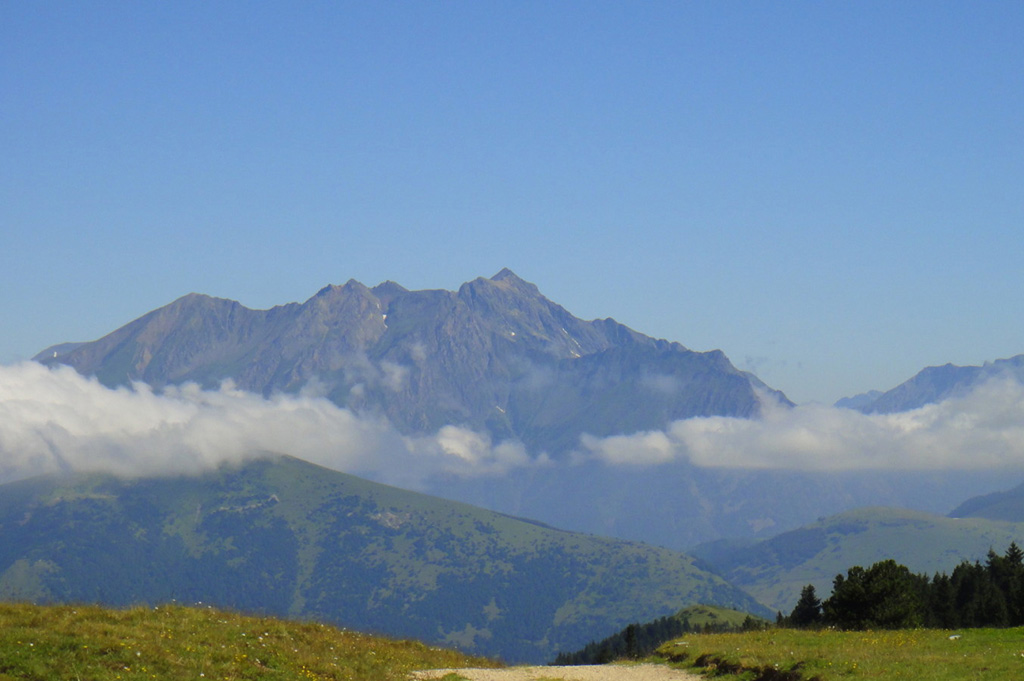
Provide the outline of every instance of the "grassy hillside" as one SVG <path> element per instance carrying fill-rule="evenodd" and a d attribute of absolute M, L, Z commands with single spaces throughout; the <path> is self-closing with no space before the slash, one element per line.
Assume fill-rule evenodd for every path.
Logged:
<path fill-rule="evenodd" d="M 634 659 L 650 655 L 661 645 L 672 638 L 689 632 L 708 631 L 737 631 L 747 628 L 761 628 L 770 624 L 765 620 L 751 617 L 748 613 L 708 605 L 694 605 L 683 609 L 673 615 L 649 622 L 632 624 L 621 631 L 600 641 L 592 642 L 580 650 L 570 653 L 561 653 L 555 660 L 556 665 L 572 665 L 601 664 L 624 659 Z"/>
<path fill-rule="evenodd" d="M 890 558 L 918 573 L 949 572 L 962 561 L 983 560 L 991 547 L 1001 554 L 1012 541 L 1024 542 L 1024 524 L 1003 522 L 979 518 L 953 519 L 921 512 L 884 508 L 869 508 L 847 512 L 749 546 L 726 550 L 705 557 L 735 584 L 744 588 L 761 602 L 788 613 L 796 602 L 803 586 L 813 584 L 819 594 L 830 594 L 834 577 L 855 565 L 866 567 L 876 562 Z"/>
<path fill-rule="evenodd" d="M 675 618 L 688 622 L 691 627 L 698 628 L 707 627 L 711 628 L 740 629 L 749 618 L 751 614 L 732 609 L 701 604 L 685 607 L 675 614 Z"/>
<path fill-rule="evenodd" d="M 1024 657 L 1021 650 L 1022 629 L 972 629 L 954 633 L 941 630 L 862 631 L 858 632 L 782 630 L 778 629 L 727 634 L 690 634 L 662 646 L 658 653 L 662 658 L 715 675 L 732 674 L 744 679 L 847 681 L 869 680 L 962 681 L 981 679 L 1018 679 L 1024 677 Z"/>
<path fill-rule="evenodd" d="M 21 604 L 0 604 L 0 681 L 25 680 L 90 679 L 95 681 L 169 679 L 301 679 L 370 681 L 403 680 L 415 669 L 461 666 L 495 666 L 493 662 L 409 641 L 397 641 L 340 630 L 326 625 L 238 615 L 213 609 L 172 606 L 112 610 L 91 606 L 36 606 Z"/>
<path fill-rule="evenodd" d="M 50 602 L 93 602 L 116 606 L 200 601 L 243 611 L 313 618 L 354 629 L 412 638 L 513 661 L 548 661 L 560 650 L 575 649 L 594 637 L 609 634 L 634 621 L 650 620 L 690 603 L 703 602 L 763 611 L 749 596 L 675 552 L 641 544 L 572 533 L 473 507 L 384 486 L 285 457 L 190 478 L 123 480 L 105 476 L 46 477 L 0 487 L 0 598 Z"/>

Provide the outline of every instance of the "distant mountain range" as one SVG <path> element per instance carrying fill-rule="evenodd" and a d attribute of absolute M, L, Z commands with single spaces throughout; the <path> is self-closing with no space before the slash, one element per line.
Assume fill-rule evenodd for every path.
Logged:
<path fill-rule="evenodd" d="M 190 477 L 126 480 L 98 474 L 53 475 L 0 485 L 0 599 L 102 603 L 112 605 L 203 602 L 240 610 L 323 620 L 359 630 L 419 639 L 511 661 L 548 661 L 559 651 L 579 648 L 593 637 L 610 634 L 631 622 L 667 615 L 684 604 L 713 603 L 764 614 L 766 610 L 743 592 L 696 565 L 691 557 L 646 545 L 567 532 L 485 510 L 373 483 L 284 456 Z"/>
<path fill-rule="evenodd" d="M 140 380 L 158 388 L 191 380 L 211 389 L 227 378 L 241 388 L 265 395 L 313 388 L 337 404 L 369 417 L 383 417 L 405 434 L 429 434 L 451 424 L 485 434 L 494 442 L 522 442 L 533 456 L 545 455 L 559 465 L 513 470 L 502 476 L 441 477 L 424 484 L 423 491 L 570 529 L 645 541 L 679 550 L 720 537 L 765 537 L 841 511 L 865 505 L 902 505 L 943 513 L 970 495 L 988 492 L 1005 481 L 999 473 L 869 472 L 831 473 L 698 467 L 683 459 L 654 466 L 611 465 L 576 455 L 583 435 L 602 437 L 662 431 L 677 420 L 706 416 L 755 417 L 764 398 L 789 406 L 790 401 L 751 374 L 736 369 L 720 351 L 695 352 L 678 343 L 651 338 L 609 319 L 581 321 L 510 271 L 505 269 L 490 279 L 478 278 L 455 290 L 410 291 L 391 281 L 370 288 L 356 281 L 326 287 L 306 301 L 256 311 L 231 301 L 191 293 L 93 342 L 55 344 L 34 359 L 48 365 L 66 364 L 113 387 Z M 865 410 L 880 409 L 885 395 L 860 397 L 848 405 Z M 948 393 L 935 390 L 929 400 Z"/>
<path fill-rule="evenodd" d="M 635 622 L 649 620 L 701 601 L 767 615 L 764 605 L 788 611 L 806 583 L 827 594 L 835 574 L 891 557 L 917 571 L 943 571 L 1024 538 L 1024 485 L 1005 492 L 1007 471 L 880 470 L 806 471 L 696 466 L 683 457 L 653 465 L 609 462 L 581 455 L 586 437 L 663 435 L 675 421 L 697 417 L 757 418 L 766 399 L 792 407 L 784 395 L 732 365 L 720 351 L 694 352 L 677 343 L 650 338 L 610 319 L 582 321 L 540 294 L 536 287 L 505 269 L 490 279 L 477 278 L 454 291 L 410 291 L 396 284 L 327 286 L 306 302 L 253 311 L 235 302 L 191 293 L 93 342 L 52 345 L 34 359 L 47 365 L 68 365 L 113 387 L 141 380 L 157 389 L 188 382 L 215 389 L 223 380 L 263 396 L 311 390 L 358 415 L 386 421 L 403 434 L 426 437 L 452 425 L 483 434 L 494 442 L 520 442 L 539 465 L 514 467 L 503 475 L 443 475 L 427 483 L 431 497 L 336 473 L 273 451 L 239 468 L 222 468 L 200 476 L 123 480 L 101 474 L 49 476 L 0 485 L 0 598 L 127 603 L 176 599 L 331 621 L 349 627 L 412 637 L 513 660 L 543 661 Z M 836 405 L 870 413 L 892 413 L 966 394 L 989 379 L 1005 376 L 1024 382 L 1023 355 L 974 367 L 929 367 L 899 387 L 843 399 Z M 649 542 L 670 549 L 558 530 L 523 516 L 564 528 Z M 699 543 L 696 561 L 676 551 Z"/>
<path fill-rule="evenodd" d="M 391 281 L 371 288 L 353 280 L 342 286 L 327 286 L 303 304 L 292 303 L 267 310 L 252 310 L 232 301 L 191 293 L 93 342 L 63 344 L 43 350 L 35 359 L 46 364 L 64 363 L 111 386 L 143 381 L 155 387 L 192 381 L 211 388 L 230 377 L 239 388 L 267 395 L 274 392 L 297 392 L 313 380 L 334 403 L 362 413 L 381 414 L 405 433 L 428 433 L 450 424 L 486 432 L 496 441 L 515 439 L 534 451 L 558 456 L 578 445 L 580 434 L 602 436 L 661 428 L 675 419 L 713 415 L 750 416 L 759 413 L 756 389 L 768 391 L 785 404 L 789 400 L 751 375 L 737 370 L 720 351 L 694 352 L 677 343 L 650 338 L 610 319 L 582 321 L 541 295 L 537 288 L 506 269 L 490 279 L 479 278 L 453 290 L 410 291 Z"/>
<path fill-rule="evenodd" d="M 967 500 L 954 509 L 948 516 L 952 518 L 983 518 L 993 520 L 1020 523 L 1024 523 L 1024 483 L 1009 490 L 980 495 Z"/>
<path fill-rule="evenodd" d="M 914 409 L 954 397 L 962 397 L 978 386 L 994 378 L 1009 378 L 1024 383 L 1024 355 L 1019 355 L 1006 359 L 1001 359 L 978 366 L 959 366 L 951 364 L 926 368 L 907 381 L 885 392 L 875 391 L 839 400 L 835 406 L 855 409 L 864 413 L 896 413 Z"/>

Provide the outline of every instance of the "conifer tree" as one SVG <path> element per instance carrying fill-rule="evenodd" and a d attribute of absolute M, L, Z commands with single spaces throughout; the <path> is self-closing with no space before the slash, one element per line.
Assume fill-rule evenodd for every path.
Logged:
<path fill-rule="evenodd" d="M 805 628 L 820 625 L 822 621 L 822 603 L 816 594 L 814 585 L 809 584 L 802 589 L 799 600 L 787 620 L 788 625 L 799 628 Z"/>
<path fill-rule="evenodd" d="M 923 622 L 924 606 L 921 595 L 927 580 L 917 578 L 905 567 L 890 559 L 876 563 L 867 570 L 857 565 L 849 570 L 846 578 L 837 574 L 832 595 L 823 605 L 825 622 L 847 629 L 881 628 L 892 629 L 918 626 Z"/>

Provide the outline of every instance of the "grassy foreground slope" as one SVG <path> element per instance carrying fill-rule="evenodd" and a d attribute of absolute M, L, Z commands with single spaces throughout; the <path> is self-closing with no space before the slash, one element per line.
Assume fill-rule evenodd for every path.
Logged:
<path fill-rule="evenodd" d="M 112 610 L 91 606 L 36 606 L 24 604 L 0 604 L 0 681 L 27 680 L 90 679 L 96 681 L 170 679 L 274 680 L 301 679 L 368 681 L 404 680 L 412 669 L 464 666 L 496 666 L 493 662 L 410 641 L 397 641 L 345 631 L 321 624 L 292 622 L 269 618 L 249 617 L 212 609 L 174 606 Z"/>
<path fill-rule="evenodd" d="M 241 611 L 314 619 L 357 630 L 419 640 L 512 661 L 548 662 L 558 651 L 574 649 L 636 621 L 647 621 L 697 601 L 756 611 L 765 610 L 743 592 L 696 565 L 689 556 L 656 547 L 564 531 L 477 508 L 374 483 L 286 457 L 217 470 L 199 477 L 126 480 L 100 475 L 38 478 L 0 486 L 0 599 L 39 602 L 92 602 L 115 606 L 198 601 Z"/>
<path fill-rule="evenodd" d="M 718 634 L 692 634 L 665 644 L 657 651 L 660 657 L 717 675 L 731 673 L 745 679 L 844 681 L 870 680 L 961 681 L 980 679 L 1002 680 L 1024 678 L 1024 629 L 971 629 L 955 632 L 940 630 L 851 631 L 813 631 L 772 628 L 764 631 Z"/>

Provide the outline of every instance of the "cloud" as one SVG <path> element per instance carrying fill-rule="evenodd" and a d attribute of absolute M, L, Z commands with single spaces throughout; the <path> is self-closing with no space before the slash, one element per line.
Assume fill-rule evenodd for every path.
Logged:
<path fill-rule="evenodd" d="M 0 367 L 0 481 L 60 470 L 112 472 L 124 476 L 191 474 L 260 456 L 284 453 L 335 469 L 409 488 L 430 489 L 447 479 L 502 475 L 514 469 L 554 465 L 546 456 L 535 457 L 518 442 L 495 442 L 486 434 L 450 425 L 428 435 L 404 436 L 382 418 L 365 416 L 337 406 L 323 397 L 323 386 L 312 383 L 302 393 L 266 397 L 238 389 L 228 381 L 217 390 L 203 390 L 191 383 L 157 392 L 143 384 L 111 389 L 66 367 L 48 368 L 33 362 Z M 1010 379 L 995 379 L 962 397 L 899 414 L 881 415 L 819 405 L 783 407 L 764 394 L 761 419 L 714 417 L 676 421 L 663 430 L 600 438 L 583 435 L 578 453 L 565 464 L 591 459 L 613 466 L 655 466 L 683 460 L 702 467 L 819 471 L 864 470 L 975 470 L 1024 467 L 1024 386 Z"/>
<path fill-rule="evenodd" d="M 33 362 L 0 367 L 0 481 L 60 470 L 101 471 L 127 476 L 199 473 L 219 465 L 282 452 L 321 465 L 411 487 L 421 487 L 433 475 L 469 476 L 502 474 L 512 467 L 535 465 L 520 444 L 492 442 L 487 436 L 450 425 L 432 436 L 405 437 L 383 419 L 360 416 L 321 397 L 323 389 L 314 384 L 298 395 L 277 395 L 267 398 L 239 389 L 228 381 L 218 390 L 203 390 L 194 384 L 168 388 L 158 393 L 143 384 L 111 389 L 66 367 L 49 369 Z"/>
<path fill-rule="evenodd" d="M 534 463 L 521 443 L 508 441 L 493 445 L 488 435 L 453 426 L 444 426 L 436 435 L 426 439 L 424 449 L 430 451 L 437 448 L 447 462 L 446 471 L 463 476 L 487 474 L 501 474 L 513 468 L 524 467 Z"/>
<path fill-rule="evenodd" d="M 410 357 L 418 364 L 424 362 L 427 358 L 428 355 L 426 347 L 423 343 L 418 341 L 411 344 L 409 351 Z"/>
<path fill-rule="evenodd" d="M 762 418 L 756 419 L 721 417 L 698 418 L 676 421 L 665 430 L 605 438 L 582 437 L 581 446 L 584 454 L 615 465 L 653 465 L 683 459 L 702 467 L 835 471 L 846 470 L 971 470 L 1024 467 L 1024 386 L 1011 379 L 992 379 L 965 396 L 901 413 L 867 415 L 851 410 L 820 405 L 788 407 L 778 405 L 767 395 L 762 396 Z"/>
<path fill-rule="evenodd" d="M 603 461 L 612 464 L 648 465 L 666 463 L 678 458 L 677 446 L 666 433 L 659 431 L 653 431 L 630 435 L 623 435 L 598 438 L 585 433 L 581 438 L 581 444 L 585 449 L 598 455 Z"/>
<path fill-rule="evenodd" d="M 383 375 L 382 380 L 383 384 L 390 390 L 394 392 L 400 392 L 405 386 L 409 369 L 396 363 L 385 360 L 380 363 L 380 368 Z"/>
<path fill-rule="evenodd" d="M 641 377 L 640 381 L 641 385 L 649 390 L 668 396 L 679 392 L 683 387 L 682 381 L 677 377 L 671 374 L 649 373 L 645 372 Z"/>

